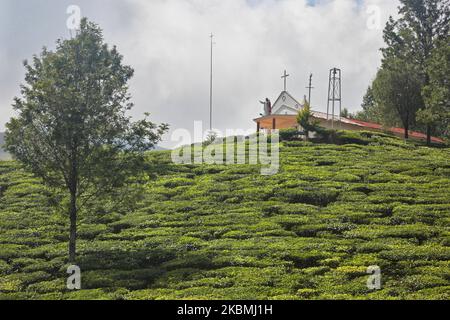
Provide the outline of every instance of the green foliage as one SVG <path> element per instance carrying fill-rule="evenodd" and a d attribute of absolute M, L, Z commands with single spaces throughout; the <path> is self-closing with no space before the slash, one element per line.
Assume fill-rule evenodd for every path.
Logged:
<path fill-rule="evenodd" d="M 450 149 L 435 149 L 414 145 L 381 133 L 338 132 L 339 144 L 316 144 L 299 141 L 282 142 L 280 172 L 272 177 L 261 176 L 257 166 L 243 165 L 228 166 L 171 165 L 169 152 L 150 152 L 147 157 L 147 166 L 155 173 L 152 179 L 143 182 L 144 193 L 131 210 L 124 204 L 90 215 L 90 209 L 100 210 L 94 203 L 89 204 L 79 221 L 79 262 L 82 272 L 82 290 L 74 292 L 66 290 L 67 219 L 51 206 L 48 199 L 53 197 L 39 179 L 35 179 L 15 162 L 0 162 L 0 185 L 3 191 L 0 196 L 0 299 L 297 299 L 449 299 L 450 262 Z M 382 290 L 367 290 L 367 266 L 379 265 L 382 273 Z"/>
<path fill-rule="evenodd" d="M 203 146 L 206 147 L 214 143 L 217 138 L 218 138 L 217 133 L 213 132 L 215 131 L 210 131 L 207 136 L 204 142 L 203 141 Z"/>
<path fill-rule="evenodd" d="M 431 133 L 442 135 L 448 122 L 440 116 L 444 110 L 441 103 L 435 100 L 436 96 L 443 86 L 448 87 L 448 82 L 431 81 L 433 70 L 442 70 L 440 65 L 435 64 L 436 51 L 440 51 L 439 45 L 445 42 L 443 46 L 448 48 L 448 36 L 450 29 L 450 7 L 446 0 L 401 0 L 397 19 L 390 17 L 383 32 L 383 36 L 386 46 L 381 49 L 383 54 L 382 67 L 373 84 L 375 101 L 381 112 L 384 124 L 392 125 L 396 120 L 400 120 L 405 129 L 405 138 L 407 138 L 407 129 L 415 125 L 416 113 L 420 122 L 426 125 L 427 144 L 431 144 Z M 442 75 L 448 80 L 448 73 L 445 69 L 445 61 L 442 60 L 444 69 Z M 425 104 L 421 101 L 424 97 Z"/>
<path fill-rule="evenodd" d="M 157 126 L 145 118 L 134 123 L 126 113 L 133 107 L 127 84 L 134 72 L 131 67 L 122 64 L 123 58 L 115 47 L 110 48 L 104 43 L 102 32 L 97 25 L 83 19 L 76 37 L 68 40 L 57 40 L 56 51 L 50 51 L 45 48 L 39 56 L 34 56 L 32 63 L 25 62 L 26 73 L 25 84 L 21 86 L 22 98 L 15 98 L 14 108 L 18 115 L 7 124 L 6 139 L 6 149 L 28 169 L 41 179 L 48 186 L 65 193 L 71 223 L 70 234 L 69 257 L 71 261 L 75 261 L 76 222 L 79 209 L 92 199 L 99 201 L 100 194 L 111 196 L 110 200 L 123 200 L 123 195 L 130 195 L 123 189 L 114 194 L 121 186 L 136 182 L 143 169 L 145 158 L 144 152 L 152 149 L 167 129 L 167 125 Z"/>
<path fill-rule="evenodd" d="M 299 110 L 297 117 L 297 122 L 304 132 L 307 140 L 309 136 L 309 132 L 312 132 L 316 130 L 318 126 L 318 121 L 314 120 L 310 105 L 306 100 L 304 106 L 304 107 Z"/>
<path fill-rule="evenodd" d="M 393 57 L 400 58 L 413 64 L 417 64 L 422 75 L 425 75 L 427 60 L 430 56 L 436 41 L 447 38 L 450 27 L 450 8 L 446 0 L 423 0 L 419 1 L 413 0 L 400 0 L 399 12 L 399 16 L 396 21 L 391 17 L 387 23 L 384 32 L 384 38 L 386 45 L 382 50 L 384 59 L 388 59 Z"/>
<path fill-rule="evenodd" d="M 428 61 L 427 72 L 429 79 L 429 84 L 424 87 L 422 92 L 425 100 L 426 108 L 419 111 L 418 117 L 420 122 L 429 125 L 435 126 L 438 133 L 442 133 L 447 139 L 450 139 L 450 91 L 449 87 L 450 59 L 450 37 L 448 37 L 440 42 L 433 52 Z"/>
<path fill-rule="evenodd" d="M 369 86 L 363 98 L 363 101 L 361 107 L 362 111 L 357 112 L 352 116 L 356 119 L 363 121 L 383 124 L 384 120 L 383 115 L 383 111 L 379 104 L 376 103 L 374 95 L 373 88 Z"/>
<path fill-rule="evenodd" d="M 279 132 L 280 141 L 294 141 L 298 139 L 300 134 L 299 130 L 295 128 L 290 128 L 288 129 L 281 129 Z"/>
<path fill-rule="evenodd" d="M 383 114 L 386 115 L 384 122 L 388 124 L 395 123 L 395 118 L 401 121 L 402 125 L 405 130 L 405 140 L 409 137 L 408 131 L 411 126 L 415 124 L 417 110 L 423 108 L 423 100 L 421 95 L 422 81 L 415 68 L 401 60 L 396 58 L 391 58 L 385 61 L 386 66 L 378 71 L 376 78 L 373 83 L 373 89 L 376 102 L 382 106 Z"/>

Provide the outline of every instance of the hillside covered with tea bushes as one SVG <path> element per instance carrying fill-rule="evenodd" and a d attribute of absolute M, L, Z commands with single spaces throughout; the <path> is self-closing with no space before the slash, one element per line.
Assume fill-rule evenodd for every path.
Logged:
<path fill-rule="evenodd" d="M 450 149 L 416 146 L 382 134 L 353 134 L 347 139 L 343 139 L 341 144 L 315 144 L 296 141 L 282 143 L 280 172 L 273 176 L 261 176 L 258 166 L 242 165 L 223 166 L 199 165 L 176 165 L 171 163 L 170 152 L 154 152 L 149 154 L 149 179 L 142 195 L 132 202 L 113 208 L 103 201 L 86 209 L 80 218 L 78 248 L 83 290 L 67 291 L 66 286 L 68 219 L 56 206 L 49 191 L 15 162 L 0 162 L 0 299 L 450 299 Z M 376 265 L 381 268 L 382 290 L 370 290 L 366 287 L 368 266 Z"/>

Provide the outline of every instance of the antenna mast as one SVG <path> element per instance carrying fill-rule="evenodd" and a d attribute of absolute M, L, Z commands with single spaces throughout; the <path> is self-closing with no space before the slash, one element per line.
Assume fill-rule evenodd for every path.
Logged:
<path fill-rule="evenodd" d="M 329 76 L 328 101 L 327 102 L 327 120 L 329 120 L 330 102 L 332 103 L 332 113 L 331 118 L 332 124 L 332 128 L 334 128 L 335 114 L 335 103 L 338 102 L 339 104 L 339 111 L 338 120 L 340 124 L 341 118 L 342 107 L 341 86 L 341 70 L 337 68 L 330 69 Z"/>
<path fill-rule="evenodd" d="M 213 40 L 214 35 L 211 33 L 210 37 L 211 41 L 210 46 L 211 44 L 211 51 L 210 70 L 210 131 L 212 131 L 212 127 L 213 107 L 213 43 L 214 45 Z"/>
<path fill-rule="evenodd" d="M 309 79 L 309 86 L 305 88 L 309 89 L 309 93 L 308 100 L 309 105 L 311 106 L 311 90 L 315 88 L 312 85 L 312 79 L 313 75 L 311 72 Z"/>

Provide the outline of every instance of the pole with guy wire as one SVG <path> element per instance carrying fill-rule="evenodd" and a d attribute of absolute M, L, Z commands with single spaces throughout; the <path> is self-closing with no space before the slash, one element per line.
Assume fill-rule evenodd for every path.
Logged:
<path fill-rule="evenodd" d="M 308 100 L 309 105 L 311 106 L 311 90 L 315 88 L 312 85 L 312 79 L 313 75 L 311 72 L 309 79 L 309 86 L 305 88 L 309 89 Z"/>
<path fill-rule="evenodd" d="M 210 37 L 211 41 L 210 46 L 211 51 L 210 70 L 210 131 L 212 131 L 212 127 L 213 107 L 213 46 L 214 44 L 213 39 L 214 35 L 211 33 Z"/>

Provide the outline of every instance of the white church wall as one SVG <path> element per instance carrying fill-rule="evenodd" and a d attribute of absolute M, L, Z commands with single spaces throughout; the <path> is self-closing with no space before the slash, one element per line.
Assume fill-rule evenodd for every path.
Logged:
<path fill-rule="evenodd" d="M 288 92 L 284 91 L 283 91 L 275 102 L 272 107 L 273 113 L 274 114 L 296 114 L 301 107 L 302 109 L 302 104 L 292 97 Z"/>

